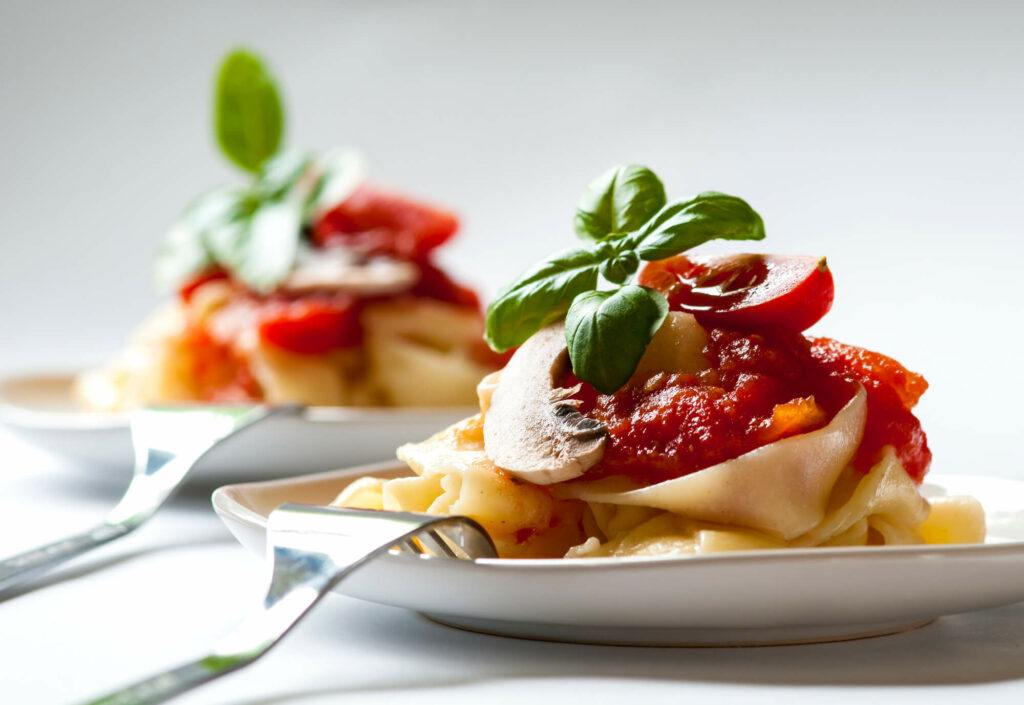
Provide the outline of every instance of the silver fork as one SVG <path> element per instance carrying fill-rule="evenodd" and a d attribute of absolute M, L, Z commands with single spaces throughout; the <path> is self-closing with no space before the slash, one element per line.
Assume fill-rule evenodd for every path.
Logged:
<path fill-rule="evenodd" d="M 252 614 L 216 646 L 208 656 L 152 677 L 114 693 L 89 702 L 88 705 L 150 705 L 162 702 L 251 663 L 267 652 L 332 588 L 355 570 L 392 549 L 435 557 L 471 560 L 498 555 L 487 532 L 473 520 L 461 516 L 443 517 L 423 514 L 323 507 L 285 504 L 270 514 L 267 530 L 268 559 L 271 563 L 271 576 L 262 608 Z"/>
<path fill-rule="evenodd" d="M 297 406 L 268 407 L 263 406 L 208 407 L 154 407 L 132 414 L 131 431 L 135 457 L 134 474 L 122 498 L 101 524 L 83 532 L 0 561 L 0 595 L 70 559 L 132 532 L 153 515 L 182 483 L 195 463 L 221 441 L 258 422 L 274 415 L 296 415 L 302 408 Z"/>

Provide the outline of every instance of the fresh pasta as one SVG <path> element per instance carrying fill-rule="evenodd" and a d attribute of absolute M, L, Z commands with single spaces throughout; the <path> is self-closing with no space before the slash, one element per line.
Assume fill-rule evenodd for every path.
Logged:
<path fill-rule="evenodd" d="M 866 475 L 844 466 L 829 484 L 819 517 L 802 531 L 786 538 L 776 531 L 750 527 L 744 511 L 713 522 L 697 518 L 680 505 L 669 511 L 626 495 L 582 490 L 554 491 L 518 481 L 489 462 L 483 449 L 482 419 L 477 415 L 423 442 L 404 446 L 398 452 L 415 475 L 398 479 L 360 478 L 345 488 L 334 502 L 336 506 L 466 515 L 480 522 L 490 533 L 503 557 L 587 558 L 592 557 L 668 556 L 793 547 L 886 545 L 981 542 L 985 539 L 984 513 L 979 503 L 971 497 L 946 497 L 924 500 L 890 448 Z M 762 503 L 761 516 L 776 515 L 776 526 L 789 526 L 790 503 L 777 495 Z M 748 464 L 736 472 L 755 473 Z"/>
<path fill-rule="evenodd" d="M 248 302 L 237 302 L 230 286 L 220 281 L 202 285 L 188 300 L 166 305 L 140 328 L 126 351 L 110 364 L 82 375 L 76 382 L 76 395 L 88 408 L 105 411 L 124 410 L 155 403 L 204 400 L 246 401 L 237 378 L 240 368 L 250 377 L 251 400 L 324 406 L 391 406 L 420 407 L 469 405 L 475 397 L 475 384 L 495 364 L 477 354 L 482 324 L 476 310 L 430 299 L 409 299 L 376 302 L 365 306 L 361 317 L 363 344 L 314 354 L 294 352 L 258 338 L 258 314 Z M 223 339 L 232 341 L 211 358 L 210 343 L 196 341 L 195 330 L 219 331 Z M 214 364 L 220 368 L 213 389 L 209 377 Z"/>
<path fill-rule="evenodd" d="M 503 557 L 574 558 L 689 555 L 741 550 L 966 542 L 984 541 L 984 511 L 971 497 L 945 497 L 929 501 L 922 497 L 895 444 L 881 446 L 866 468 L 861 462 L 867 433 L 878 434 L 874 393 L 852 374 L 823 381 L 837 384 L 842 404 L 816 427 L 804 428 L 702 468 L 650 484 L 627 472 L 607 474 L 589 472 L 567 480 L 536 482 L 494 461 L 485 428 L 501 410 L 501 390 L 515 393 L 515 404 L 531 403 L 521 388 L 537 382 L 518 369 L 525 357 L 545 371 L 560 359 L 563 333 L 558 328 L 531 338 L 504 370 L 485 376 L 477 388 L 481 412 L 424 441 L 402 446 L 397 454 L 410 468 L 412 476 L 394 479 L 361 478 L 343 490 L 334 503 L 339 506 L 466 515 L 478 521 L 489 531 Z M 716 330 L 701 327 L 691 314 L 672 312 L 657 333 L 631 382 L 641 395 L 657 389 L 666 370 L 685 375 L 678 384 L 693 384 L 694 375 L 719 375 L 711 361 L 721 359 L 715 349 Z M 770 429 L 781 418 L 791 427 L 793 413 L 822 414 L 806 410 L 819 402 L 779 403 L 761 424 Z M 585 404 L 562 391 L 553 390 L 551 400 L 569 399 L 569 414 L 577 413 Z M 518 444 L 545 433 L 538 425 L 514 436 Z M 636 421 L 625 432 L 636 431 Z"/>

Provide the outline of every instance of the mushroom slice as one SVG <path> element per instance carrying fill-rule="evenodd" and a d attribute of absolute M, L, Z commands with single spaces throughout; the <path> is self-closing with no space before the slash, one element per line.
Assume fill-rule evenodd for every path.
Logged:
<path fill-rule="evenodd" d="M 378 296 L 400 293 L 413 287 L 419 279 L 419 272 L 414 264 L 382 256 L 367 258 L 359 256 L 340 246 L 325 248 L 304 248 L 299 252 L 295 268 L 281 286 L 282 290 L 299 293 L 321 290 L 341 292 L 364 296 Z"/>
<path fill-rule="evenodd" d="M 518 349 L 502 372 L 484 419 L 484 441 L 486 454 L 498 467 L 523 480 L 543 486 L 579 477 L 602 459 L 608 429 L 601 423 L 584 416 L 578 409 L 579 402 L 570 398 L 579 388 L 560 388 L 555 385 L 570 370 L 563 323 L 557 323 L 540 330 Z"/>

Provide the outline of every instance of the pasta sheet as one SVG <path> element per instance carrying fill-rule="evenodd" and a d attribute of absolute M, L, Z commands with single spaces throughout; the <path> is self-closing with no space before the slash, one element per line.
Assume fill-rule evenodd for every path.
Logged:
<path fill-rule="evenodd" d="M 246 300 L 237 298 L 231 286 L 215 280 L 199 287 L 187 303 L 170 303 L 142 325 L 124 352 L 106 367 L 85 373 L 76 381 L 75 394 L 85 407 L 99 411 L 129 410 L 153 403 L 204 400 L 192 372 L 197 363 L 185 339 L 188 326 L 201 326 L 219 340 L 227 341 L 234 354 L 245 361 L 267 402 L 330 406 L 445 406 L 473 404 L 477 381 L 491 370 L 472 359 L 471 348 L 481 338 L 482 324 L 477 311 L 432 300 L 414 299 L 386 301 L 367 306 L 361 317 L 366 339 L 362 347 L 337 350 L 323 355 L 297 354 L 261 342 L 257 333 L 259 324 L 258 311 Z"/>
<path fill-rule="evenodd" d="M 338 506 L 467 515 L 477 520 L 491 533 L 502 557 L 589 557 L 668 556 L 789 547 L 919 544 L 925 542 L 975 542 L 984 540 L 984 512 L 972 498 L 941 498 L 932 511 L 890 447 L 866 475 L 843 463 L 828 482 L 821 506 L 806 514 L 816 517 L 799 532 L 788 535 L 746 525 L 747 509 L 732 518 L 720 512 L 721 520 L 709 521 L 693 495 L 668 509 L 643 500 L 659 494 L 593 492 L 535 485 L 518 480 L 495 466 L 484 452 L 481 417 L 476 415 L 421 443 L 402 446 L 398 456 L 407 462 L 416 476 L 389 480 L 367 477 L 352 483 L 333 503 Z M 747 480 L 756 485 L 756 475 L 764 469 L 757 463 L 740 463 L 726 473 L 710 473 L 701 485 L 709 497 L 722 496 Z M 761 515 L 787 513 L 786 497 L 776 494 L 764 498 L 764 504 L 773 503 L 773 510 L 763 509 Z M 721 487 L 714 487 L 714 477 L 727 478 Z"/>

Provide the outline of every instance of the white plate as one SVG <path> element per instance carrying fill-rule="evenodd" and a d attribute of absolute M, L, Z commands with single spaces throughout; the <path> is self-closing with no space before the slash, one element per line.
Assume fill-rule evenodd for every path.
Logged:
<path fill-rule="evenodd" d="M 993 478 L 961 476 L 930 477 L 924 494 L 972 494 L 985 504 L 991 537 L 986 545 L 789 549 L 675 558 L 544 560 L 494 559 L 464 562 L 391 554 L 362 568 L 340 584 L 339 592 L 362 599 L 416 610 L 439 622 L 468 629 L 513 636 L 596 643 L 663 645 L 736 645 L 816 642 L 885 634 L 917 627 L 939 616 L 997 606 L 1024 599 L 1024 483 Z M 236 538 L 253 553 L 264 554 L 266 515 L 283 502 L 327 505 L 351 479 L 367 474 L 392 477 L 410 473 L 402 464 L 389 463 L 296 478 L 223 487 L 213 494 L 213 506 Z"/>
<path fill-rule="evenodd" d="M 476 412 L 476 408 L 400 409 L 378 408 L 309 407 L 301 417 L 272 418 L 262 424 L 257 432 L 223 442 L 199 463 L 192 479 L 221 482 L 260 479 L 319 471 L 333 467 L 392 459 L 399 444 L 423 440 L 444 427 Z M 91 470 L 119 468 L 130 474 L 132 459 L 128 414 L 85 412 L 78 407 L 71 394 L 72 375 L 23 375 L 0 379 L 0 421 L 22 438 Z"/>

